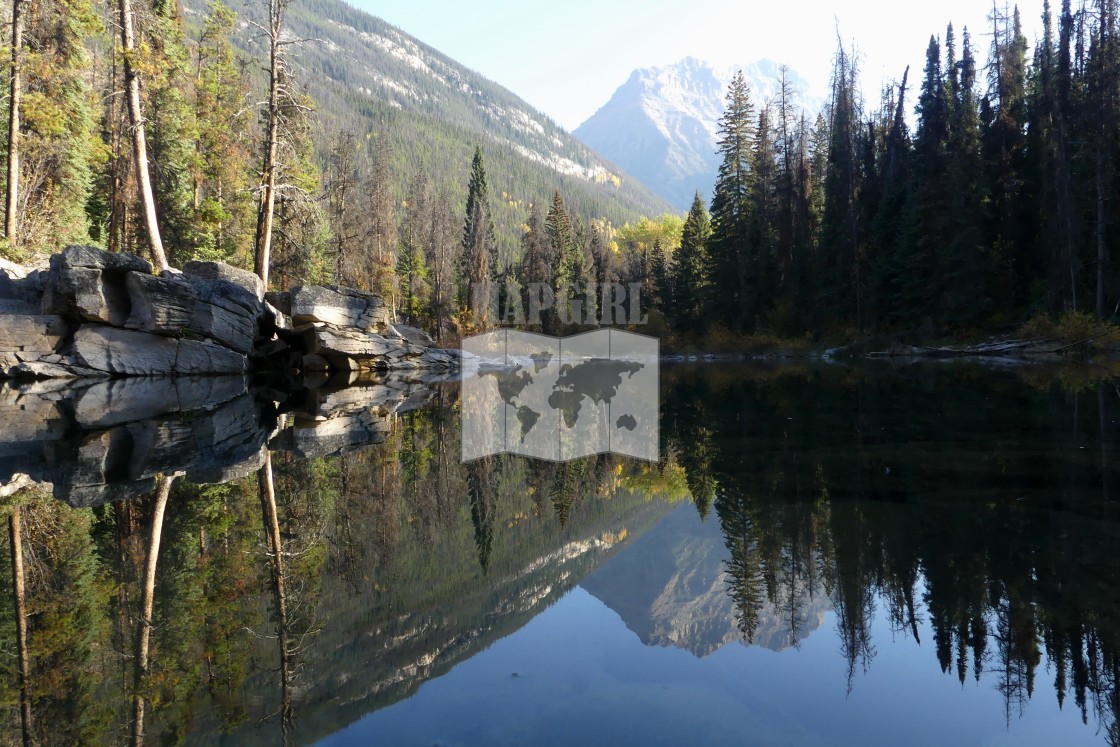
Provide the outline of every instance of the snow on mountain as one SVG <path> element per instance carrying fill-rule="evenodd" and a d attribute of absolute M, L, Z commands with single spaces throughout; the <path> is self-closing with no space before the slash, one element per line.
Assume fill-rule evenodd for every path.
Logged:
<path fill-rule="evenodd" d="M 707 198 L 715 180 L 719 159 L 716 154 L 718 121 L 723 112 L 726 89 L 737 69 L 742 69 L 756 108 L 767 101 L 776 102 L 779 91 L 780 65 L 765 59 L 742 67 L 718 69 L 702 61 L 689 57 L 672 65 L 635 70 L 624 84 L 618 88 L 609 101 L 574 131 L 574 135 L 602 155 L 634 176 L 679 209 L 687 210 L 697 189 Z M 822 102 L 810 96 L 806 82 L 790 69 L 787 75 L 794 93 L 794 104 L 814 118 Z"/>

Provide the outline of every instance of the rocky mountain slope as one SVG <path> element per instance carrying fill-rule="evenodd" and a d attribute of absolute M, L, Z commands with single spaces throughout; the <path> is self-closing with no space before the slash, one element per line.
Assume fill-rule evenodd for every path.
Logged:
<path fill-rule="evenodd" d="M 571 208 L 587 216 L 606 217 L 618 222 L 664 211 L 667 205 L 642 184 L 591 150 L 521 98 L 380 19 L 337 0 L 301 0 L 288 8 L 286 33 L 302 42 L 290 46 L 294 67 L 316 104 L 319 125 L 326 133 L 349 129 L 360 137 L 383 132 L 391 142 L 396 182 L 403 188 L 420 162 L 441 180 L 465 190 L 472 150 L 477 143 L 484 148 L 492 193 L 501 197 L 507 209 L 494 215 L 499 228 L 521 226 L 528 201 L 547 198 L 558 187 Z M 250 21 L 260 21 L 264 9 L 260 3 L 230 0 L 240 19 L 237 43 L 245 53 L 259 60 L 267 56 L 262 38 Z M 206 0 L 185 0 L 184 11 L 189 23 L 199 24 L 206 13 Z"/>

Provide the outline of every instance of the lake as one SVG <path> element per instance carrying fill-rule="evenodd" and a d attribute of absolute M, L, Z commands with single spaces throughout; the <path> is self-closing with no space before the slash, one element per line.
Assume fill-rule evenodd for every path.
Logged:
<path fill-rule="evenodd" d="M 508 454 L 461 463 L 459 386 L 453 381 L 328 388 L 290 396 L 209 380 L 205 397 L 185 384 L 113 383 L 85 390 L 0 388 L 0 479 L 6 523 L 0 611 L 0 697 L 3 744 L 35 744 L 416 745 L 1120 745 L 1120 460 L 1120 380 L 1103 368 L 982 365 L 964 360 L 924 363 L 661 363 L 659 464 L 606 454 L 557 464 Z"/>

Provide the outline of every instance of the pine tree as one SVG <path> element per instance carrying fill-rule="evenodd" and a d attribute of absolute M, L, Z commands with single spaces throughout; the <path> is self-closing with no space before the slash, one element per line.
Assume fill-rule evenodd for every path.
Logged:
<path fill-rule="evenodd" d="M 399 232 L 399 250 L 397 254 L 397 271 L 400 288 L 400 315 L 408 324 L 416 325 L 423 309 L 428 307 L 427 268 L 424 257 L 431 252 L 425 245 L 431 236 L 431 205 L 430 185 L 427 175 L 420 170 L 410 185 L 401 228 Z"/>
<path fill-rule="evenodd" d="M 425 260 L 430 287 L 429 304 L 429 315 L 433 322 L 437 342 L 442 343 L 444 339 L 446 323 L 452 316 L 456 290 L 459 284 L 458 271 L 458 250 L 455 219 L 451 206 L 451 201 L 446 187 L 438 190 L 434 188 L 429 207 L 429 237 L 426 244 L 427 253 Z"/>
<path fill-rule="evenodd" d="M 152 188 L 158 213 L 161 238 L 164 243 L 168 261 L 176 265 L 183 265 L 201 242 L 193 202 L 195 180 L 192 171 L 196 162 L 197 123 L 189 93 L 192 87 L 191 59 L 181 19 L 174 4 L 161 0 L 153 0 L 153 13 L 143 31 L 149 53 L 145 60 L 147 69 L 144 78 L 147 96 L 144 111 L 147 128 L 148 154 L 153 165 Z"/>
<path fill-rule="evenodd" d="M 98 136 L 96 116 L 97 93 L 91 89 L 91 59 L 85 47 L 104 29 L 94 6 L 87 0 L 41 0 L 29 4 L 21 0 L 21 14 L 26 16 L 20 65 L 18 123 L 15 132 L 19 160 L 15 167 L 17 196 L 14 205 L 14 236 L 8 236 L 9 245 L 24 253 L 53 251 L 70 242 L 88 243 L 91 237 L 91 216 L 96 222 L 103 214 L 94 203 L 96 170 L 105 153 Z"/>
<path fill-rule="evenodd" d="M 747 261 L 749 221 L 749 194 L 751 178 L 749 165 L 753 108 L 742 71 L 738 71 L 729 86 L 724 112 L 721 118 L 718 143 L 721 159 L 711 205 L 711 235 L 708 245 L 710 284 L 713 302 L 708 305 L 710 320 L 735 330 L 743 329 L 747 321 Z"/>
<path fill-rule="evenodd" d="M 548 253 L 552 263 L 551 273 L 555 284 L 555 292 L 554 309 L 559 309 L 573 300 L 576 294 L 573 284 L 579 282 L 583 273 L 582 253 L 575 238 L 572 222 L 558 189 L 554 194 L 545 221 L 545 233 L 548 239 Z M 551 318 L 553 322 L 545 327 L 554 334 L 561 331 L 558 313 L 554 313 Z"/>
<path fill-rule="evenodd" d="M 10 42 L 11 54 L 9 72 L 9 115 L 7 149 L 7 186 L 5 206 L 5 217 L 6 223 L 5 234 L 10 246 L 14 247 L 18 242 L 19 238 L 17 233 L 20 136 L 20 113 L 23 84 L 21 78 L 23 58 L 24 0 L 12 0 L 11 38 Z"/>
<path fill-rule="evenodd" d="M 908 276 L 905 265 L 910 255 L 913 225 L 909 219 L 909 208 L 913 183 L 911 177 L 913 155 L 905 116 L 907 87 L 909 72 L 908 66 L 896 91 L 887 100 L 893 107 L 877 171 L 879 182 L 877 191 L 879 202 L 870 230 L 868 241 L 870 249 L 868 312 L 880 328 L 898 324 L 908 312 L 901 301 Z"/>
<path fill-rule="evenodd" d="M 911 229 L 910 241 L 902 262 L 902 286 L 895 301 L 903 312 L 905 321 L 911 324 L 921 324 L 931 316 L 941 295 L 942 247 L 948 235 L 949 186 L 945 171 L 948 130 L 948 118 L 941 61 L 941 50 L 938 40 L 931 36 L 927 49 L 924 76 L 916 110 L 919 120 L 915 138 L 912 177 L 911 201 L 908 207 Z"/>
<path fill-rule="evenodd" d="M 778 231 L 779 214 L 777 201 L 778 169 L 770 124 L 770 112 L 767 106 L 759 111 L 758 124 L 752 136 L 749 163 L 751 177 L 748 190 L 747 249 L 748 255 L 746 268 L 744 310 L 748 327 L 753 328 L 768 323 L 770 313 L 780 289 Z"/>
<path fill-rule="evenodd" d="M 701 332 L 708 313 L 712 298 L 709 284 L 712 273 L 710 256 L 708 250 L 712 235 L 710 218 L 698 191 L 685 222 L 677 255 L 673 288 L 672 314 L 675 326 L 683 332 L 695 334 Z"/>
<path fill-rule="evenodd" d="M 951 65 L 950 85 L 951 95 L 947 117 L 946 163 L 942 167 L 946 182 L 947 204 L 945 243 L 939 269 L 941 292 L 938 304 L 943 322 L 954 328 L 968 327 L 984 319 L 992 312 L 986 302 L 986 288 L 990 275 L 984 243 L 984 206 L 988 198 L 985 183 L 980 146 L 979 110 L 976 89 L 976 67 L 969 32 L 964 28 L 961 61 L 954 63 L 951 52 L 945 64 Z"/>
<path fill-rule="evenodd" d="M 990 195 L 988 243 L 993 271 L 988 284 L 988 294 L 998 309 L 1022 308 L 1026 301 L 1027 288 L 1023 281 L 1030 273 L 1024 265 L 1025 258 L 1017 249 L 1027 244 L 1032 220 L 1022 193 L 1026 152 L 1025 123 L 1026 41 L 1022 34 L 1017 8 L 1011 19 L 994 8 L 989 18 L 992 23 L 992 42 L 988 68 L 989 90 L 981 104 L 982 150 Z"/>
<path fill-rule="evenodd" d="M 662 248 L 660 240 L 656 240 L 653 248 L 652 271 L 654 285 L 652 302 L 653 306 L 668 315 L 673 293 L 672 285 L 673 269 L 671 255 Z"/>
<path fill-rule="evenodd" d="M 476 146 L 469 180 L 461 259 L 463 286 L 460 299 L 460 308 L 464 310 L 475 300 L 471 325 L 480 330 L 486 330 L 495 320 L 489 319 L 489 302 L 494 274 L 496 270 L 494 228 L 491 213 L 485 169 L 481 147 Z"/>
<path fill-rule="evenodd" d="M 858 193 L 860 112 L 857 101 L 857 68 L 849 52 L 839 45 L 834 61 L 829 109 L 827 162 L 824 178 L 824 202 L 820 238 L 822 304 L 827 311 L 826 324 L 861 324 L 863 281 L 860 270 L 857 198 Z"/>

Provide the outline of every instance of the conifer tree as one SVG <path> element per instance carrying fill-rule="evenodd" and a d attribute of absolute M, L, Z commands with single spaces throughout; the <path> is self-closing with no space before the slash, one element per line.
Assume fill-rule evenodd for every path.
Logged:
<path fill-rule="evenodd" d="M 431 230 L 428 224 L 431 220 L 431 205 L 430 184 L 426 173 L 419 171 L 410 185 L 401 229 L 399 233 L 399 250 L 397 254 L 397 271 L 400 288 L 400 316 L 410 325 L 416 325 L 423 309 L 427 307 L 427 268 L 424 257 L 429 253 L 425 244 L 431 237 Z"/>
<path fill-rule="evenodd" d="M 469 179 L 461 258 L 463 286 L 460 305 L 465 310 L 475 301 L 472 323 L 477 329 L 486 330 L 493 321 L 489 317 L 489 302 L 494 274 L 496 269 L 494 227 L 491 214 L 485 168 L 481 147 L 476 146 Z"/>
<path fill-rule="evenodd" d="M 748 189 L 747 246 L 748 253 L 745 282 L 744 314 L 748 327 L 753 328 L 768 321 L 770 312 L 780 288 L 779 275 L 777 264 L 779 260 L 777 184 L 779 178 L 768 106 L 759 111 L 758 124 L 752 136 L 749 163 L 751 176 Z"/>
<path fill-rule="evenodd" d="M 969 33 L 966 27 L 963 32 L 962 54 L 959 64 L 952 59 L 951 34 L 947 33 L 950 98 L 947 119 L 946 162 L 942 167 L 947 195 L 947 209 L 944 247 L 940 264 L 941 292 L 938 303 L 944 320 L 953 327 L 967 327 L 986 317 L 990 311 L 985 301 L 990 272 L 984 247 L 984 221 L 983 206 L 987 200 L 980 146 L 979 110 L 976 89 L 976 66 Z"/>
<path fill-rule="evenodd" d="M 711 205 L 711 235 L 708 245 L 710 275 L 708 279 L 714 302 L 708 305 L 712 320 L 732 329 L 742 329 L 746 322 L 747 292 L 747 267 L 750 173 L 749 163 L 752 131 L 753 107 L 741 69 L 732 79 L 726 97 L 725 109 L 720 121 L 718 148 L 721 159 Z"/>
<path fill-rule="evenodd" d="M 857 68 L 851 53 L 840 44 L 835 55 L 829 104 L 827 161 L 824 177 L 824 203 L 820 237 L 822 302 L 825 306 L 826 324 L 860 324 L 863 283 L 859 262 L 859 219 L 857 205 L 859 174 L 859 156 L 858 141 L 861 115 L 857 100 Z"/>
<path fill-rule="evenodd" d="M 710 280 L 712 272 L 708 249 L 712 234 L 710 219 L 698 191 L 685 222 L 677 255 L 673 288 L 672 310 L 675 325 L 683 332 L 699 334 L 705 321 L 711 301 Z"/>
<path fill-rule="evenodd" d="M 662 246 L 659 239 L 654 243 L 652 260 L 653 290 L 653 305 L 664 313 L 668 314 L 672 298 L 672 257 Z"/>

